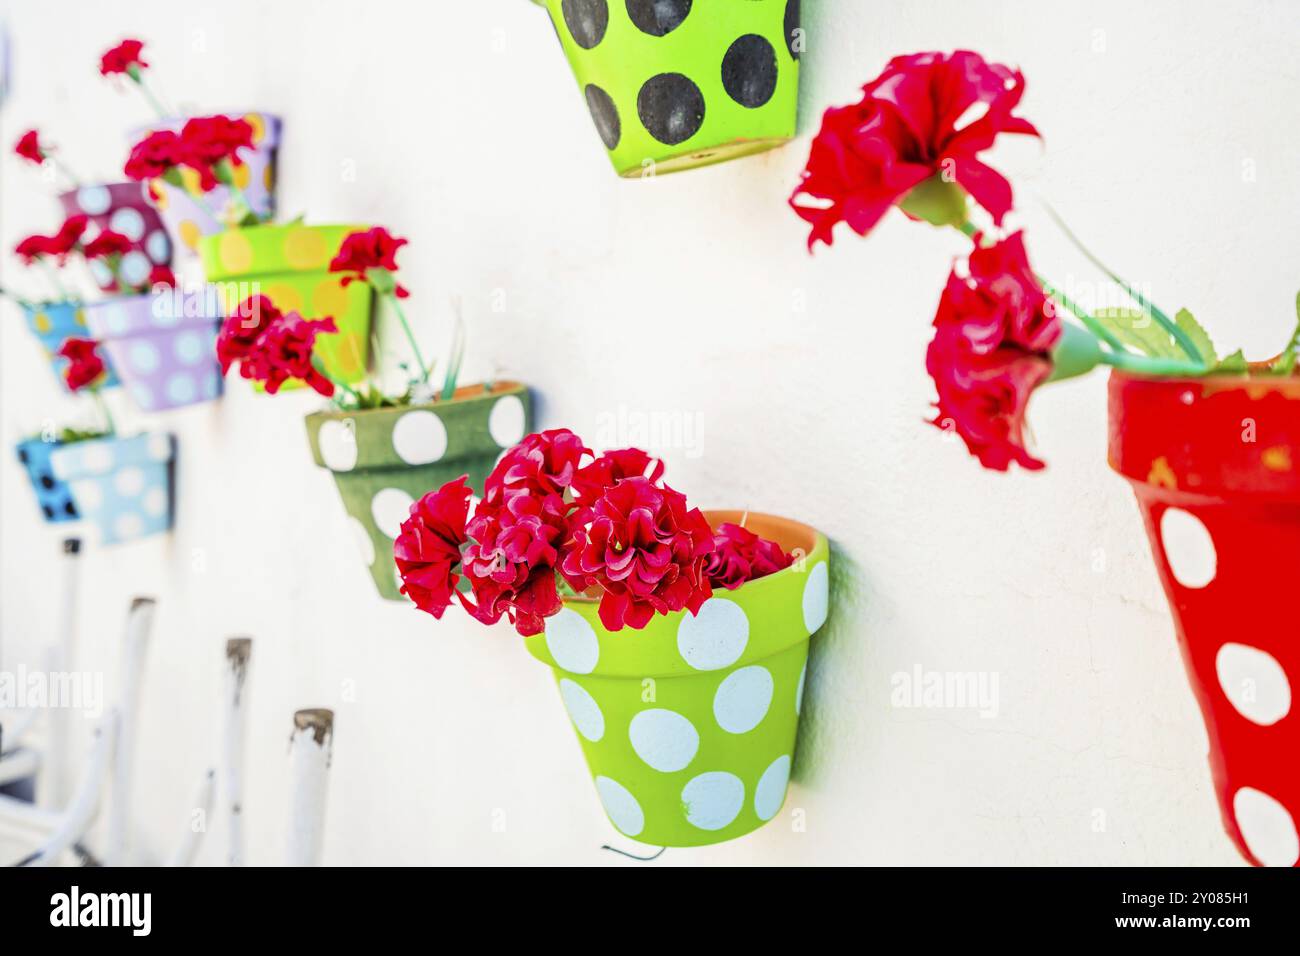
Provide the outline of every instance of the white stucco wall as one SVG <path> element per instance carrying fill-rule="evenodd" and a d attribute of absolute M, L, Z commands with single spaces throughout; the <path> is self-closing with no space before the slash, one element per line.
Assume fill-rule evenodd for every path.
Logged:
<path fill-rule="evenodd" d="M 783 815 L 753 836 L 712 849 L 668 852 L 662 863 L 1234 864 L 1209 785 L 1205 740 L 1129 489 L 1105 467 L 1104 379 L 1099 375 L 1040 392 L 1031 415 L 1046 473 L 991 475 L 921 422 L 932 394 L 922 360 L 942 280 L 961 239 L 892 217 L 866 242 L 848 239 L 810 259 L 802 223 L 785 207 L 822 107 L 846 100 L 895 53 L 966 46 L 1022 67 L 1029 83 L 1023 109 L 1046 139 L 999 150 L 996 161 L 1015 176 L 1035 264 L 1078 292 L 1097 279 L 1033 203 L 1047 197 L 1105 257 L 1170 308 L 1191 307 L 1225 347 L 1272 355 L 1290 332 L 1300 269 L 1294 259 L 1300 18 L 1291 2 L 986 3 L 806 0 L 800 141 L 765 156 L 642 183 L 614 178 L 543 13 L 523 0 L 346 3 L 164 2 L 105 3 L 0 3 L 13 37 L 13 95 L 0 114 L 0 143 L 37 124 L 85 177 L 114 177 L 125 155 L 125 129 L 149 118 L 144 103 L 99 78 L 95 58 L 121 36 L 142 36 L 157 79 L 173 98 L 202 110 L 260 108 L 285 117 L 279 200 L 285 216 L 382 223 L 412 241 L 401 257 L 420 336 L 433 350 L 447 339 L 448 295 L 463 295 L 471 322 L 470 377 L 499 368 L 536 388 L 541 427 L 570 426 L 598 445 L 618 441 L 608 422 L 660 412 L 696 431 L 664 452 L 672 481 L 698 504 L 781 512 L 824 529 L 836 546 L 832 623 L 815 639 L 795 779 Z M 160 602 L 142 702 L 135 818 L 141 862 L 161 860 L 176 842 L 198 779 L 217 754 L 222 646 L 230 634 L 254 635 L 245 815 L 251 863 L 282 859 L 288 809 L 287 742 L 296 707 L 329 706 L 338 714 L 324 857 L 327 863 L 619 863 L 600 843 L 636 848 L 605 823 L 553 683 L 505 625 L 488 631 L 454 614 L 442 622 L 376 598 L 355 556 L 332 480 L 310 462 L 301 416 L 318 404 L 310 394 L 258 399 L 235 381 L 223 402 L 150 418 L 117 404 L 130 426 L 174 429 L 181 438 L 178 522 L 173 536 L 85 555 L 84 666 L 111 667 L 129 597 L 153 593 Z M 57 390 L 17 312 L 6 303 L 0 323 L 0 555 L 3 664 L 32 663 L 53 622 L 59 536 L 41 524 L 8 446 L 47 417 L 76 410 Z M 891 675 L 916 669 L 996 674 L 998 714 L 892 707 Z M 32 172 L 4 158 L 2 244 L 57 222 L 53 204 Z M 200 859 L 219 861 L 223 834 L 218 824 Z M 23 282 L 7 255 L 4 282 Z"/>

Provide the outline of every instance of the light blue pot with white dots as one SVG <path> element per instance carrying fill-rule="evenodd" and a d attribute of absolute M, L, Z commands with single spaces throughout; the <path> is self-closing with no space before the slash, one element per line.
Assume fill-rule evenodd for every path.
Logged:
<path fill-rule="evenodd" d="M 654 616 L 644 629 L 610 632 L 601 625 L 595 600 L 566 599 L 564 609 L 547 620 L 544 633 L 524 638 L 528 652 L 552 668 L 602 805 L 611 823 L 626 836 L 653 846 L 691 847 L 715 844 L 743 836 L 777 818 L 785 801 L 803 699 L 810 637 L 825 623 L 829 607 L 829 547 L 825 537 L 811 528 L 785 518 L 734 511 L 706 512 L 712 525 L 744 522 L 750 530 L 779 544 L 796 558 L 790 567 L 730 590 L 717 589 L 694 616 L 687 611 Z"/>
<path fill-rule="evenodd" d="M 35 335 L 51 364 L 51 368 L 65 391 L 70 391 L 64 376 L 69 361 L 56 353 L 68 338 L 92 338 L 87 323 L 84 304 L 77 302 L 65 301 L 32 304 L 23 306 L 24 317 L 30 331 Z M 101 353 L 101 358 L 105 359 L 105 375 L 99 387 L 104 388 L 117 387 L 119 381 L 110 359 Z"/>
<path fill-rule="evenodd" d="M 109 438 L 79 442 L 53 449 L 50 460 L 55 479 L 68 483 L 77 509 L 91 528 L 98 530 L 100 544 L 111 545 L 139 539 L 166 532 L 173 523 L 173 468 L 176 444 L 174 436 L 167 433 L 144 433 L 127 438 Z"/>
<path fill-rule="evenodd" d="M 93 337 L 99 340 L 120 375 L 127 392 L 143 411 L 155 412 L 214 400 L 222 394 L 222 376 L 214 345 L 223 313 L 214 289 L 197 292 L 167 290 L 152 294 L 118 297 L 84 306 L 86 321 Z"/>

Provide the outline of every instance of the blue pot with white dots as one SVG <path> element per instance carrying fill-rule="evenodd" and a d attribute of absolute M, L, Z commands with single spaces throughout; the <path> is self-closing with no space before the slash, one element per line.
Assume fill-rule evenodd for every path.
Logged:
<path fill-rule="evenodd" d="M 66 482 L 71 489 L 74 505 L 90 527 L 98 530 L 100 543 L 110 545 L 136 540 L 165 532 L 171 527 L 173 512 L 173 466 L 175 455 L 175 437 L 167 433 L 145 433 L 127 438 L 106 438 L 73 443 L 54 448 L 50 458 L 54 479 Z"/>
<path fill-rule="evenodd" d="M 79 516 L 71 494 L 71 489 L 65 481 L 55 477 L 51 463 L 52 452 L 63 445 L 59 442 L 33 438 L 19 443 L 16 447 L 16 456 L 26 471 L 44 520 L 51 523 L 59 523 L 78 520 Z"/>
<path fill-rule="evenodd" d="M 810 636 L 824 625 L 829 611 L 829 546 L 823 534 L 790 519 L 736 511 L 705 512 L 712 526 L 743 521 L 748 529 L 779 544 L 796 558 L 790 567 L 729 590 L 717 589 L 694 616 L 687 611 L 655 616 L 642 630 L 607 631 L 601 624 L 595 600 L 566 598 L 561 612 L 545 620 L 545 632 L 525 638 L 527 651 L 552 669 L 602 805 L 612 824 L 626 836 L 652 846 L 688 847 L 715 844 L 746 835 L 777 817 L 785 801 L 803 703 Z"/>
<path fill-rule="evenodd" d="M 215 340 L 223 314 L 215 289 L 207 288 L 192 293 L 174 289 L 136 296 L 119 297 L 85 305 L 86 322 L 93 337 L 99 340 L 122 380 L 125 389 L 142 411 L 162 411 L 217 399 L 222 391 L 222 375 L 215 351 Z"/>
<path fill-rule="evenodd" d="M 173 252 L 172 242 L 157 211 L 149 201 L 145 184 L 136 181 L 88 185 L 63 193 L 58 197 L 66 216 L 85 215 L 93 225 L 84 236 L 84 241 L 89 241 L 101 231 L 108 230 L 121 234 L 131 242 L 131 248 L 122 255 L 118 268 L 123 280 L 135 288 L 146 287 L 154 266 L 170 266 Z M 110 269 L 102 262 L 95 260 L 87 264 L 99 288 L 107 293 L 120 291 L 118 283 Z"/>
<path fill-rule="evenodd" d="M 49 302 L 23 306 L 24 318 L 29 329 L 36 336 L 51 364 L 52 369 L 65 391 L 70 391 L 64 375 L 69 361 L 56 353 L 68 338 L 92 338 L 87 322 L 84 304 L 76 302 Z M 120 383 L 110 358 L 101 352 L 101 356 L 105 361 L 105 375 L 99 387 L 104 388 L 115 387 Z"/>

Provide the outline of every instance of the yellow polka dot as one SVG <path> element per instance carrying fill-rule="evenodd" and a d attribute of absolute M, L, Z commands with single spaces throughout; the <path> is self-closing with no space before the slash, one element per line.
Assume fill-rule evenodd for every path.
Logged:
<path fill-rule="evenodd" d="M 1289 447 L 1278 445 L 1264 450 L 1261 455 L 1261 461 L 1266 469 L 1278 472 L 1287 472 L 1292 470 L 1292 462 Z"/>
<path fill-rule="evenodd" d="M 198 196 L 202 194 L 201 182 L 198 172 L 187 166 L 181 166 L 179 170 L 182 186 L 186 192 L 193 196 Z"/>
<path fill-rule="evenodd" d="M 274 188 L 274 163 L 268 163 L 264 169 L 263 179 L 265 188 L 269 194 Z"/>
<path fill-rule="evenodd" d="M 1162 455 L 1153 461 L 1147 480 L 1148 484 L 1162 487 L 1172 490 L 1177 490 L 1177 479 L 1166 457 Z"/>
<path fill-rule="evenodd" d="M 40 333 L 47 333 L 51 331 L 52 325 L 50 318 L 45 312 L 38 312 L 33 315 L 32 320 L 34 328 Z"/>
<path fill-rule="evenodd" d="M 329 254 L 323 234 L 308 227 L 299 227 L 289 231 L 284 240 L 284 252 L 286 260 L 292 268 L 303 270 L 324 269 L 328 264 Z"/>
<path fill-rule="evenodd" d="M 228 274 L 237 275 L 247 273 L 252 266 L 254 255 L 251 244 L 246 236 L 240 230 L 232 230 L 222 233 L 218 242 L 218 256 L 221 264 Z"/>
<path fill-rule="evenodd" d="M 150 197 L 155 207 L 161 210 L 166 210 L 170 201 L 165 182 L 160 178 L 156 178 L 150 181 L 150 187 L 149 191 Z"/>
<path fill-rule="evenodd" d="M 247 163 L 232 167 L 232 177 L 236 186 L 242 190 L 247 188 L 249 184 L 251 175 L 249 167 Z"/>
<path fill-rule="evenodd" d="M 74 316 L 74 320 L 75 324 L 83 328 L 87 326 L 86 320 L 84 314 L 81 310 L 77 310 Z"/>
<path fill-rule="evenodd" d="M 242 118 L 252 127 L 252 142 L 256 144 L 261 142 L 265 135 L 265 124 L 260 114 L 251 113 L 246 115 Z"/>
<path fill-rule="evenodd" d="M 262 294 L 270 298 L 277 308 L 284 312 L 293 311 L 303 314 L 304 304 L 302 296 L 298 289 L 285 283 L 273 283 L 262 287 Z"/>
<path fill-rule="evenodd" d="M 348 310 L 349 301 L 347 291 L 342 287 L 338 276 L 333 276 L 318 283 L 311 293 L 311 306 L 313 317 L 332 317 L 340 324 Z"/>
<path fill-rule="evenodd" d="M 196 251 L 198 242 L 201 237 L 201 232 L 196 223 L 189 219 L 185 219 L 180 222 L 178 226 L 179 235 L 183 243 L 191 249 Z"/>

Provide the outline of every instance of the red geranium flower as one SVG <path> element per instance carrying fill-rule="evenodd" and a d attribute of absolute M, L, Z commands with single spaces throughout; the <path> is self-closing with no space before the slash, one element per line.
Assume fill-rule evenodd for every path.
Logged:
<path fill-rule="evenodd" d="M 76 214 L 66 218 L 55 235 L 52 239 L 51 246 L 52 252 L 62 260 L 75 250 L 89 224 L 89 217 L 83 214 Z"/>
<path fill-rule="evenodd" d="M 712 586 L 733 590 L 750 581 L 789 567 L 794 559 L 776 543 L 762 538 L 742 526 L 732 523 L 719 524 L 713 538 L 714 549 L 705 566 L 705 571 Z"/>
<path fill-rule="evenodd" d="M 149 67 L 141 57 L 143 42 L 133 39 L 126 39 L 102 55 L 100 70 L 102 75 L 138 73 L 140 69 Z"/>
<path fill-rule="evenodd" d="M 138 181 L 164 177 L 170 170 L 186 163 L 188 155 L 179 135 L 172 130 L 159 130 L 150 133 L 133 146 L 124 167 L 124 173 L 130 179 Z"/>
<path fill-rule="evenodd" d="M 557 613 L 562 607 L 556 584 L 556 568 L 559 558 L 559 548 L 568 536 L 562 518 L 546 510 L 542 498 L 523 493 L 510 496 L 503 506 L 484 501 L 480 503 L 466 528 L 473 543 L 465 551 L 464 566 L 474 594 L 475 604 L 465 606 L 477 619 L 486 624 L 496 623 L 504 614 L 513 623 L 518 633 L 526 637 L 544 630 L 544 619 Z"/>
<path fill-rule="evenodd" d="M 313 349 L 318 334 L 338 332 L 332 317 L 308 321 L 295 312 L 287 312 L 271 322 L 257 338 L 241 362 L 241 375 L 263 383 L 268 394 L 275 394 L 285 382 L 291 379 L 299 379 L 323 396 L 333 396 L 335 385 L 317 370 L 313 361 Z"/>
<path fill-rule="evenodd" d="M 930 52 L 893 58 L 880 76 L 865 86 L 863 100 L 848 107 L 827 109 L 802 179 L 789 201 L 797 213 L 812 225 L 809 247 L 819 240 L 831 245 L 834 224 L 845 222 L 860 235 L 866 235 L 890 207 L 900 202 L 913 188 L 936 174 L 960 186 L 1000 224 L 1012 201 L 1011 188 L 1005 178 L 976 158 L 1002 133 L 1038 135 L 1032 123 L 1011 115 L 1024 93 L 1023 75 L 1003 65 L 987 63 L 977 52 L 959 51 L 949 54 Z M 803 195 L 813 203 L 796 201 Z"/>
<path fill-rule="evenodd" d="M 122 255 L 131 250 L 134 246 L 131 240 L 124 235 L 111 230 L 103 230 L 92 240 L 82 247 L 82 253 L 86 260 L 107 258 L 116 255 Z"/>
<path fill-rule="evenodd" d="M 66 382 L 71 390 L 76 391 L 97 381 L 105 373 L 105 364 L 97 353 L 97 343 L 93 340 L 77 338 L 68 338 L 56 353 L 70 361 L 64 373 Z"/>
<path fill-rule="evenodd" d="M 150 272 L 147 285 L 152 286 L 156 286 L 161 285 L 174 288 L 176 284 L 176 277 L 169 267 L 162 265 L 154 265 Z"/>
<path fill-rule="evenodd" d="M 28 131 L 20 138 L 15 146 L 15 154 L 38 165 L 44 161 L 44 149 L 39 141 L 38 131 L 34 129 Z"/>
<path fill-rule="evenodd" d="M 262 294 L 245 299 L 224 321 L 216 342 L 216 351 L 224 375 L 232 364 L 248 356 L 255 342 L 271 323 L 279 320 L 282 314 L 270 299 Z M 251 378 L 250 374 L 241 368 L 242 377 Z"/>
<path fill-rule="evenodd" d="M 485 500 L 494 504 L 503 504 L 504 500 L 518 494 L 532 495 L 539 498 L 550 514 L 564 514 L 568 509 L 563 499 L 565 490 L 574 482 L 582 456 L 592 454 L 581 439 L 568 429 L 555 429 L 529 435 L 507 452 L 489 475 L 485 483 Z"/>
<path fill-rule="evenodd" d="M 969 256 L 969 277 L 964 281 L 952 273 L 949 278 L 949 307 L 937 321 L 958 321 L 972 351 L 983 353 L 1007 343 L 1035 352 L 1049 352 L 1061 336 L 1061 323 L 1054 305 L 1043 290 L 1028 261 L 1021 231 L 991 245 L 981 245 L 981 236 L 975 236 L 975 246 Z"/>
<path fill-rule="evenodd" d="M 22 259 L 24 263 L 29 265 L 44 256 L 55 254 L 53 250 L 53 241 L 50 237 L 34 234 L 24 238 L 17 243 L 14 249 L 15 254 Z"/>
<path fill-rule="evenodd" d="M 235 119 L 222 115 L 215 116 L 192 118 L 185 123 L 179 135 L 180 145 L 184 163 L 194 169 L 200 175 L 200 187 L 205 192 L 215 188 L 220 183 L 214 169 L 225 160 L 236 166 L 242 165 L 243 161 L 238 154 L 239 149 L 253 147 L 253 128 L 245 119 Z"/>
<path fill-rule="evenodd" d="M 560 565 L 567 582 L 579 592 L 598 585 L 603 592 L 598 612 L 603 625 L 614 632 L 626 625 L 642 629 L 656 612 L 665 613 L 686 608 L 695 613 L 712 592 L 703 566 L 714 547 L 712 531 L 699 509 L 688 509 L 685 497 L 668 487 L 658 487 L 645 477 L 622 479 L 573 521 L 571 531 L 573 542 Z"/>
<path fill-rule="evenodd" d="M 368 282 L 382 293 L 391 291 L 399 298 L 406 298 L 409 292 L 395 281 L 394 275 L 398 268 L 395 259 L 396 252 L 407 243 L 406 239 L 393 237 L 384 227 L 375 227 L 367 231 L 351 233 L 344 240 L 337 255 L 330 263 L 329 271 L 347 273 L 340 282 L 344 287 L 355 281 Z"/>
<path fill-rule="evenodd" d="M 465 484 L 467 476 L 462 476 L 425 495 L 410 508 L 410 517 L 402 523 L 400 533 L 394 544 L 394 556 L 403 584 L 399 591 L 411 598 L 419 608 L 439 619 L 455 598 L 468 608 L 465 598 L 457 590 L 462 546 L 467 543 L 466 524 L 471 489 Z"/>
<path fill-rule="evenodd" d="M 618 481 L 630 477 L 643 477 L 657 485 L 664 472 L 664 463 L 638 448 L 629 448 L 608 452 L 578 471 L 572 481 L 574 499 L 581 505 L 591 505 Z"/>

